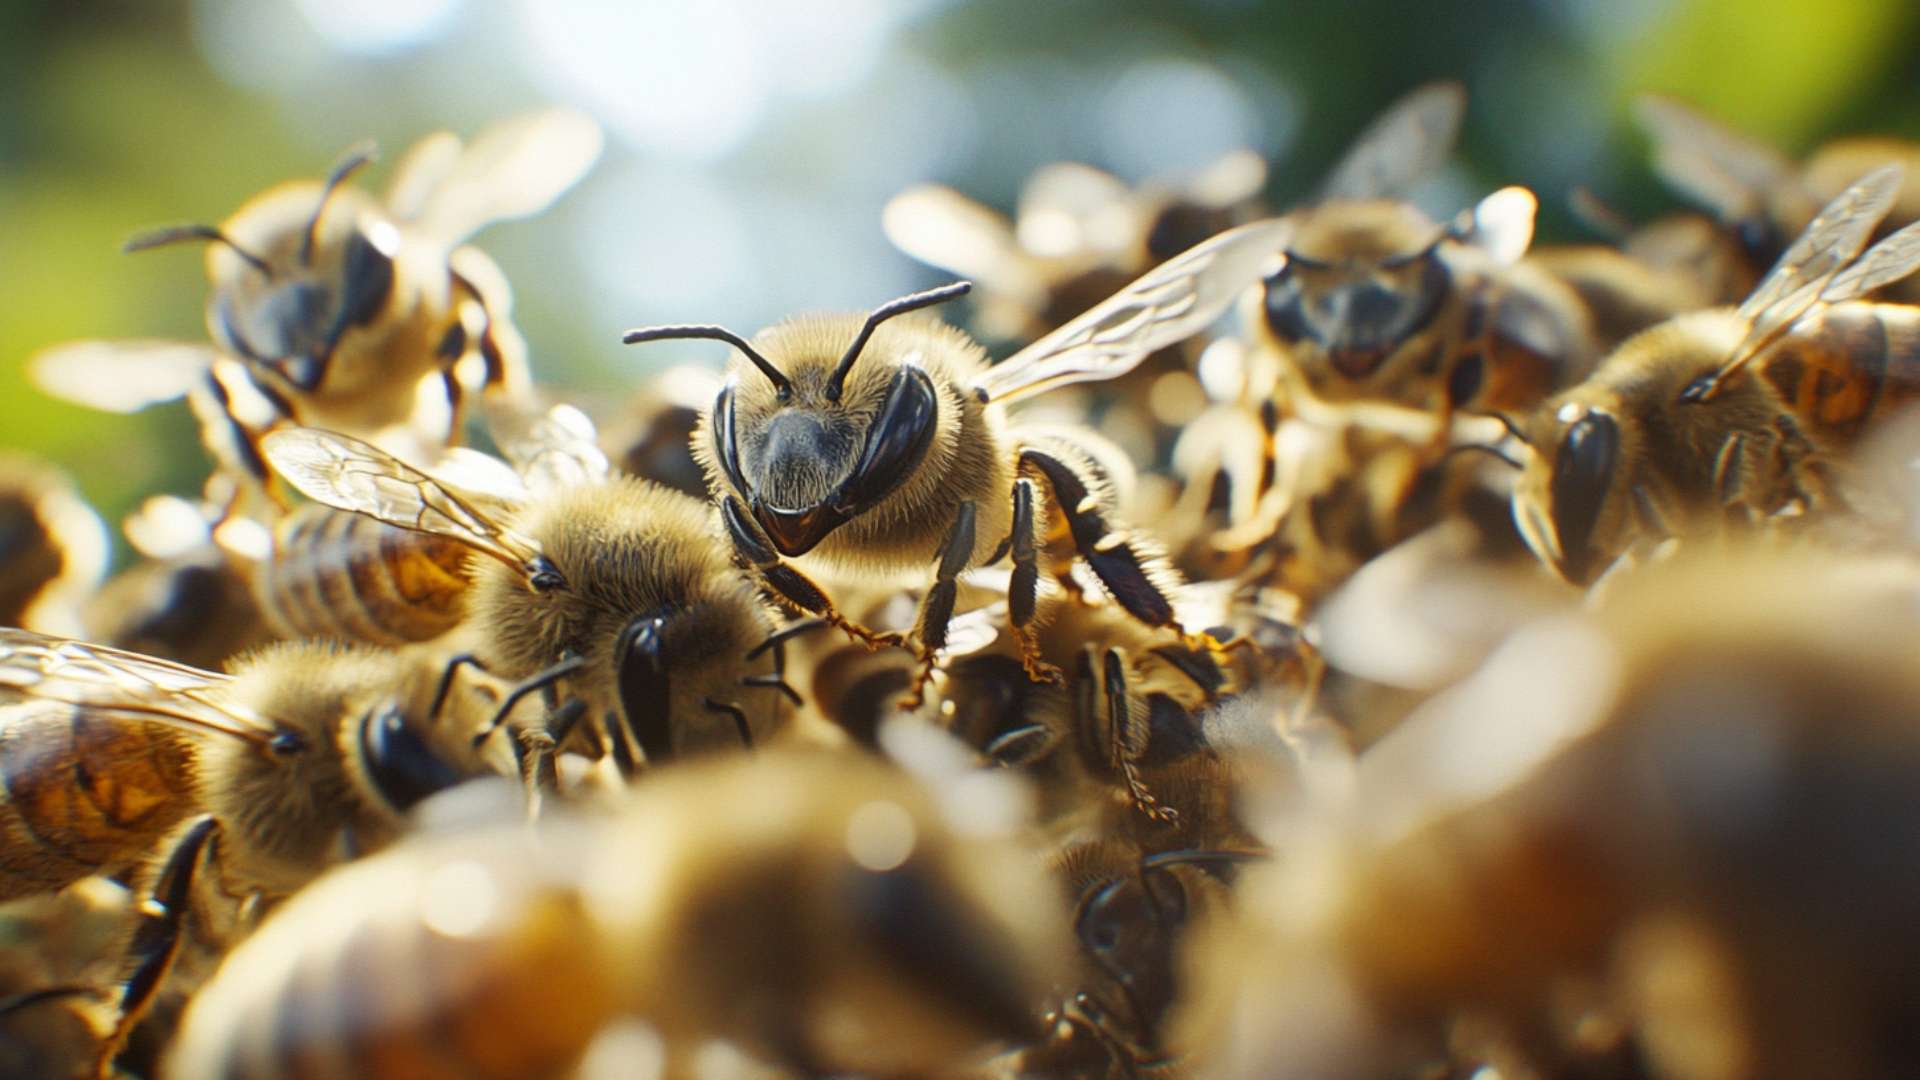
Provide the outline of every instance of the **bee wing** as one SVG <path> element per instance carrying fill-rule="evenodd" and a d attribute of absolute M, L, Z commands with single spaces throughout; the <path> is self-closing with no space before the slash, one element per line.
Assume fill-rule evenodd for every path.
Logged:
<path fill-rule="evenodd" d="M 1453 149 L 1466 108 L 1465 90 L 1458 82 L 1442 81 L 1420 86 L 1398 101 L 1373 121 L 1330 173 L 1319 193 L 1320 200 L 1363 200 L 1397 196 L 1442 164 Z"/>
<path fill-rule="evenodd" d="M 1011 402 L 1075 382 L 1115 378 L 1128 372 L 1150 353 L 1201 331 L 1218 319 L 1280 253 L 1292 226 L 1284 219 L 1270 219 L 1239 226 L 1209 239 L 1153 269 L 1105 301 L 984 373 L 972 386 L 987 401 Z"/>
<path fill-rule="evenodd" d="M 1910 224 L 1881 240 L 1845 270 L 1836 276 L 1819 296 L 1822 303 L 1836 303 L 1857 298 L 1907 277 L 1920 267 L 1920 221 Z"/>
<path fill-rule="evenodd" d="M 238 703 L 223 700 L 222 691 L 232 677 L 124 650 L 12 628 L 0 628 L 0 684 L 27 696 L 227 734 L 258 741 L 268 737 L 276 726 Z"/>
<path fill-rule="evenodd" d="M 489 428 L 502 452 L 523 479 L 530 493 L 547 494 L 605 479 L 609 472 L 609 462 L 598 444 L 598 434 L 591 420 L 576 407 L 559 403 L 541 414 L 509 406 L 489 410 Z"/>
<path fill-rule="evenodd" d="M 598 124 L 583 113 L 555 107 L 511 118 L 481 133 L 458 157 L 424 203 L 418 219 L 425 233 L 450 248 L 490 223 L 531 215 L 546 208 L 584 175 L 602 151 L 603 137 Z"/>
<path fill-rule="evenodd" d="M 1640 125 L 1654 144 L 1654 169 L 1669 185 L 1706 206 L 1725 222 L 1756 216 L 1764 211 L 1770 191 L 1798 182 L 1795 164 L 1777 150 L 1738 134 L 1702 114 L 1671 99 L 1648 94 L 1635 101 L 1635 113 Z"/>
<path fill-rule="evenodd" d="M 925 183 L 903 191 L 887 202 L 882 215 L 882 229 L 895 247 L 918 261 L 980 282 L 997 291 L 1022 297 L 1039 295 L 1043 288 L 1015 239 L 1012 223 L 1003 215 L 947 186 Z"/>
<path fill-rule="evenodd" d="M 1871 171 L 1825 205 L 1737 311 L 1748 323 L 1748 331 L 1723 367 L 1699 390 L 1689 389 L 1689 400 L 1703 400 L 1715 393 L 1720 385 L 1823 299 L 1834 279 L 1853 261 L 1897 197 L 1905 169 L 1896 163 Z"/>
<path fill-rule="evenodd" d="M 410 147 L 395 167 L 386 198 L 387 211 L 397 220 L 408 221 L 416 219 L 424 212 L 434 191 L 446 180 L 461 157 L 463 142 L 451 132 L 441 131 L 425 137 Z"/>
<path fill-rule="evenodd" d="M 303 427 L 287 427 L 266 434 L 261 446 L 272 467 L 305 495 L 330 507 L 360 513 L 394 526 L 451 538 L 533 576 L 545 562 L 538 543 L 501 523 L 480 506 L 496 500 L 455 489 L 370 444 L 338 433 Z"/>
<path fill-rule="evenodd" d="M 31 356 L 28 367 L 31 380 L 44 392 L 62 400 L 110 412 L 129 413 L 185 396 L 206 374 L 219 355 L 211 346 L 160 340 L 85 340 L 48 347 Z"/>

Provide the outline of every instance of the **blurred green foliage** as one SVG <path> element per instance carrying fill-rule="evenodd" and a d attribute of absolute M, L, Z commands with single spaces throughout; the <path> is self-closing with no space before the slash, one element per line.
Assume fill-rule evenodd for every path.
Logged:
<path fill-rule="evenodd" d="M 1087 106 L 1109 88 L 1108 75 L 1140 56 L 1176 56 L 1219 66 L 1231 80 L 1258 82 L 1290 102 L 1294 116 L 1270 125 L 1274 197 L 1280 205 L 1308 189 L 1371 114 L 1416 83 L 1439 76 L 1464 78 L 1474 100 L 1461 155 L 1467 185 L 1526 182 L 1542 192 L 1548 239 L 1572 231 L 1561 198 L 1574 183 L 1587 184 L 1638 216 L 1672 204 L 1646 171 L 1643 149 L 1624 122 L 1632 95 L 1653 88 L 1693 101 L 1737 128 L 1797 152 L 1834 133 L 1871 130 L 1920 137 L 1920 7 L 1907 0 L 1632 0 L 1489 0 L 1480 3 L 1205 0 L 985 0 L 929 5 L 893 31 L 887 49 L 935 63 L 974 95 L 970 152 L 935 178 L 1005 206 L 1031 169 L 1086 143 Z M 489 116 L 539 102 L 544 95 L 455 25 L 445 43 L 394 56 L 342 58 L 287 91 L 230 83 L 205 55 L 204 20 L 269 9 L 298 20 L 287 0 L 222 5 L 175 0 L 69 0 L 50 3 L 0 2 L 0 424 L 0 445 L 32 449 L 67 465 L 111 521 L 151 491 L 193 491 L 205 466 L 182 405 L 122 418 L 51 403 L 22 380 L 21 365 L 37 348 L 77 337 L 201 337 L 200 258 L 185 249 L 124 258 L 117 245 L 136 229 L 159 223 L 220 217 L 278 178 L 319 173 L 334 150 L 357 135 L 377 135 L 391 150 L 440 125 L 470 132 Z M 577 222 L 571 231 L 539 221 L 508 226 L 485 238 L 519 289 L 518 315 L 543 374 L 610 390 L 629 377 L 602 311 L 612 305 L 576 258 Z M 891 90 L 873 79 L 834 98 L 801 104 L 762 127 L 734 158 L 701 165 L 715 177 L 810 193 L 862 169 L 860 160 L 820 159 L 817 137 L 850 104 Z M 851 182 L 824 195 L 821 207 L 877 235 L 878 198 Z M 1009 102 L 986 93 L 1013 71 L 1034 94 Z M 499 18 L 500 6 L 466 3 L 454 19 Z M 825 291 L 846 267 L 823 260 L 816 283 Z M 672 41 L 633 42 L 636 65 Z M 672 214 L 674 207 L 633 205 L 633 216 Z M 636 267 L 651 256 L 642 244 L 630 254 Z"/>

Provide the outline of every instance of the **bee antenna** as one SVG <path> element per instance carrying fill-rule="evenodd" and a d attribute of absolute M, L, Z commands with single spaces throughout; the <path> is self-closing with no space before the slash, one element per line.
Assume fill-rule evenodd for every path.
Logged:
<path fill-rule="evenodd" d="M 632 330 L 623 335 L 623 344 L 633 344 L 670 339 L 697 339 L 718 340 L 729 344 L 746 356 L 775 386 L 781 400 L 791 397 L 791 381 L 775 365 L 736 333 L 716 325 L 667 325 Z"/>
<path fill-rule="evenodd" d="M 215 242 L 222 244 L 263 275 L 271 278 L 271 269 L 264 259 L 236 243 L 217 227 L 203 224 L 188 224 L 162 228 L 138 234 L 123 243 L 122 253 L 132 253 L 192 240 Z"/>
<path fill-rule="evenodd" d="M 306 227 L 299 252 L 299 260 L 303 266 L 310 265 L 319 225 L 334 193 L 352 175 L 372 162 L 376 153 L 375 143 L 367 139 L 349 148 L 331 169 L 324 183 L 320 200 Z"/>
<path fill-rule="evenodd" d="M 827 384 L 826 396 L 829 401 L 839 401 L 846 378 L 865 345 L 882 322 L 899 315 L 952 300 L 969 293 L 973 285 L 967 281 L 959 281 L 948 285 L 908 295 L 889 302 L 870 313 L 858 334 L 834 370 Z"/>
<path fill-rule="evenodd" d="M 1255 861 L 1269 857 L 1269 853 L 1261 851 L 1226 849 L 1180 849 L 1160 852 L 1144 856 L 1140 861 L 1142 871 L 1162 868 L 1172 865 L 1196 863 L 1235 863 Z"/>

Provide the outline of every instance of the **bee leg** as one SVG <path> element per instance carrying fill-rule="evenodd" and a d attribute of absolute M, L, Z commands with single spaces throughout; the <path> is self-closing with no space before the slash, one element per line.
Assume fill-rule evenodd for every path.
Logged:
<path fill-rule="evenodd" d="M 900 699 L 899 707 L 909 711 L 916 710 L 923 704 L 925 687 L 932 676 L 938 651 L 946 646 L 950 623 L 957 598 L 957 578 L 965 569 L 975 543 L 976 504 L 971 501 L 961 501 L 940 551 L 935 583 L 922 598 L 910 642 L 917 659 L 916 671 L 906 695 Z"/>
<path fill-rule="evenodd" d="M 823 589 L 804 574 L 785 563 L 760 533 L 737 498 L 727 495 L 722 504 L 722 517 L 737 558 L 752 568 L 776 598 L 792 609 L 819 617 L 871 650 L 904 644 L 903 635 L 878 633 L 848 619 L 836 609 Z"/>
<path fill-rule="evenodd" d="M 1130 708 L 1124 659 L 1119 650 L 1108 648 L 1103 657 L 1103 689 L 1106 697 L 1108 750 L 1110 764 L 1119 771 L 1136 808 L 1152 820 L 1175 825 L 1181 817 L 1175 808 L 1163 806 L 1144 784 L 1135 763 L 1146 751 L 1149 732 L 1146 720 L 1135 716 Z"/>
<path fill-rule="evenodd" d="M 1011 530 L 1008 541 L 1012 562 L 1012 573 L 1008 593 L 1009 617 L 1012 631 L 1021 652 L 1022 665 L 1029 678 L 1037 682 L 1065 685 L 1065 677 L 1062 670 L 1042 659 L 1033 622 L 1037 606 L 1039 576 L 1034 524 L 1035 485 L 1031 479 L 1019 478 L 1014 483 Z"/>
<path fill-rule="evenodd" d="M 99 1076 L 111 1075 L 111 1064 L 148 1010 L 176 960 L 183 939 L 182 929 L 191 898 L 196 871 L 220 826 L 212 815 L 202 815 L 189 826 L 172 849 L 154 882 L 148 900 L 160 908 L 155 917 L 141 926 L 134 935 L 130 949 L 138 961 L 122 992 L 119 1018 L 112 1032 L 104 1041 L 95 1065 Z"/>
<path fill-rule="evenodd" d="M 1064 512 L 1075 548 L 1116 601 L 1134 618 L 1149 627 L 1178 627 L 1170 599 L 1147 572 L 1147 557 L 1127 534 L 1109 525 L 1086 481 L 1066 463 L 1043 451 L 1027 448 L 1020 452 L 1020 467 L 1038 472 L 1046 479 L 1055 503 Z"/>

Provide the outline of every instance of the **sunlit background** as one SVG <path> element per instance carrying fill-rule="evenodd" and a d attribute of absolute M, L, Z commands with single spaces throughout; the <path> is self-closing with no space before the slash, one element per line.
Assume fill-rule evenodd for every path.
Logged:
<path fill-rule="evenodd" d="M 908 183 L 937 179 L 1004 208 L 1033 168 L 1063 157 L 1088 161 L 1133 181 L 1197 166 L 1242 145 L 1272 161 L 1271 197 L 1282 207 L 1312 184 L 1372 113 L 1418 82 L 1445 75 L 1465 80 L 1473 101 L 1457 165 L 1422 196 L 1444 211 L 1501 182 L 1526 182 L 1543 196 L 1546 239 L 1578 235 L 1563 199 L 1585 184 L 1638 216 L 1670 204 L 1650 177 L 1624 107 L 1637 91 L 1663 89 L 1790 151 L 1844 131 L 1920 135 L 1920 7 L 1907 0 L 1526 0 L 1260 3 L 1249 0 L 982 0 L 635 0 L 68 0 L 0 5 L 0 444 L 35 449 L 67 465 L 111 520 L 151 491 L 193 492 L 205 468 L 183 405 L 120 418 L 49 402 L 19 372 L 34 349 L 73 337 L 202 337 L 200 256 L 186 249 L 123 257 L 118 243 L 145 225 L 222 218 L 253 193 L 285 177 L 318 175 L 350 142 L 373 135 L 389 156 L 440 126 L 469 135 L 494 118 L 544 102 L 566 102 L 595 114 L 610 132 L 609 150 L 587 181 L 551 212 L 480 236 L 517 287 L 516 314 L 543 379 L 605 396 L 684 353 L 621 348 L 619 331 L 649 321 L 722 321 L 746 332 L 799 309 L 862 308 L 938 277 L 890 248 L 879 228 L 883 201 Z"/>

